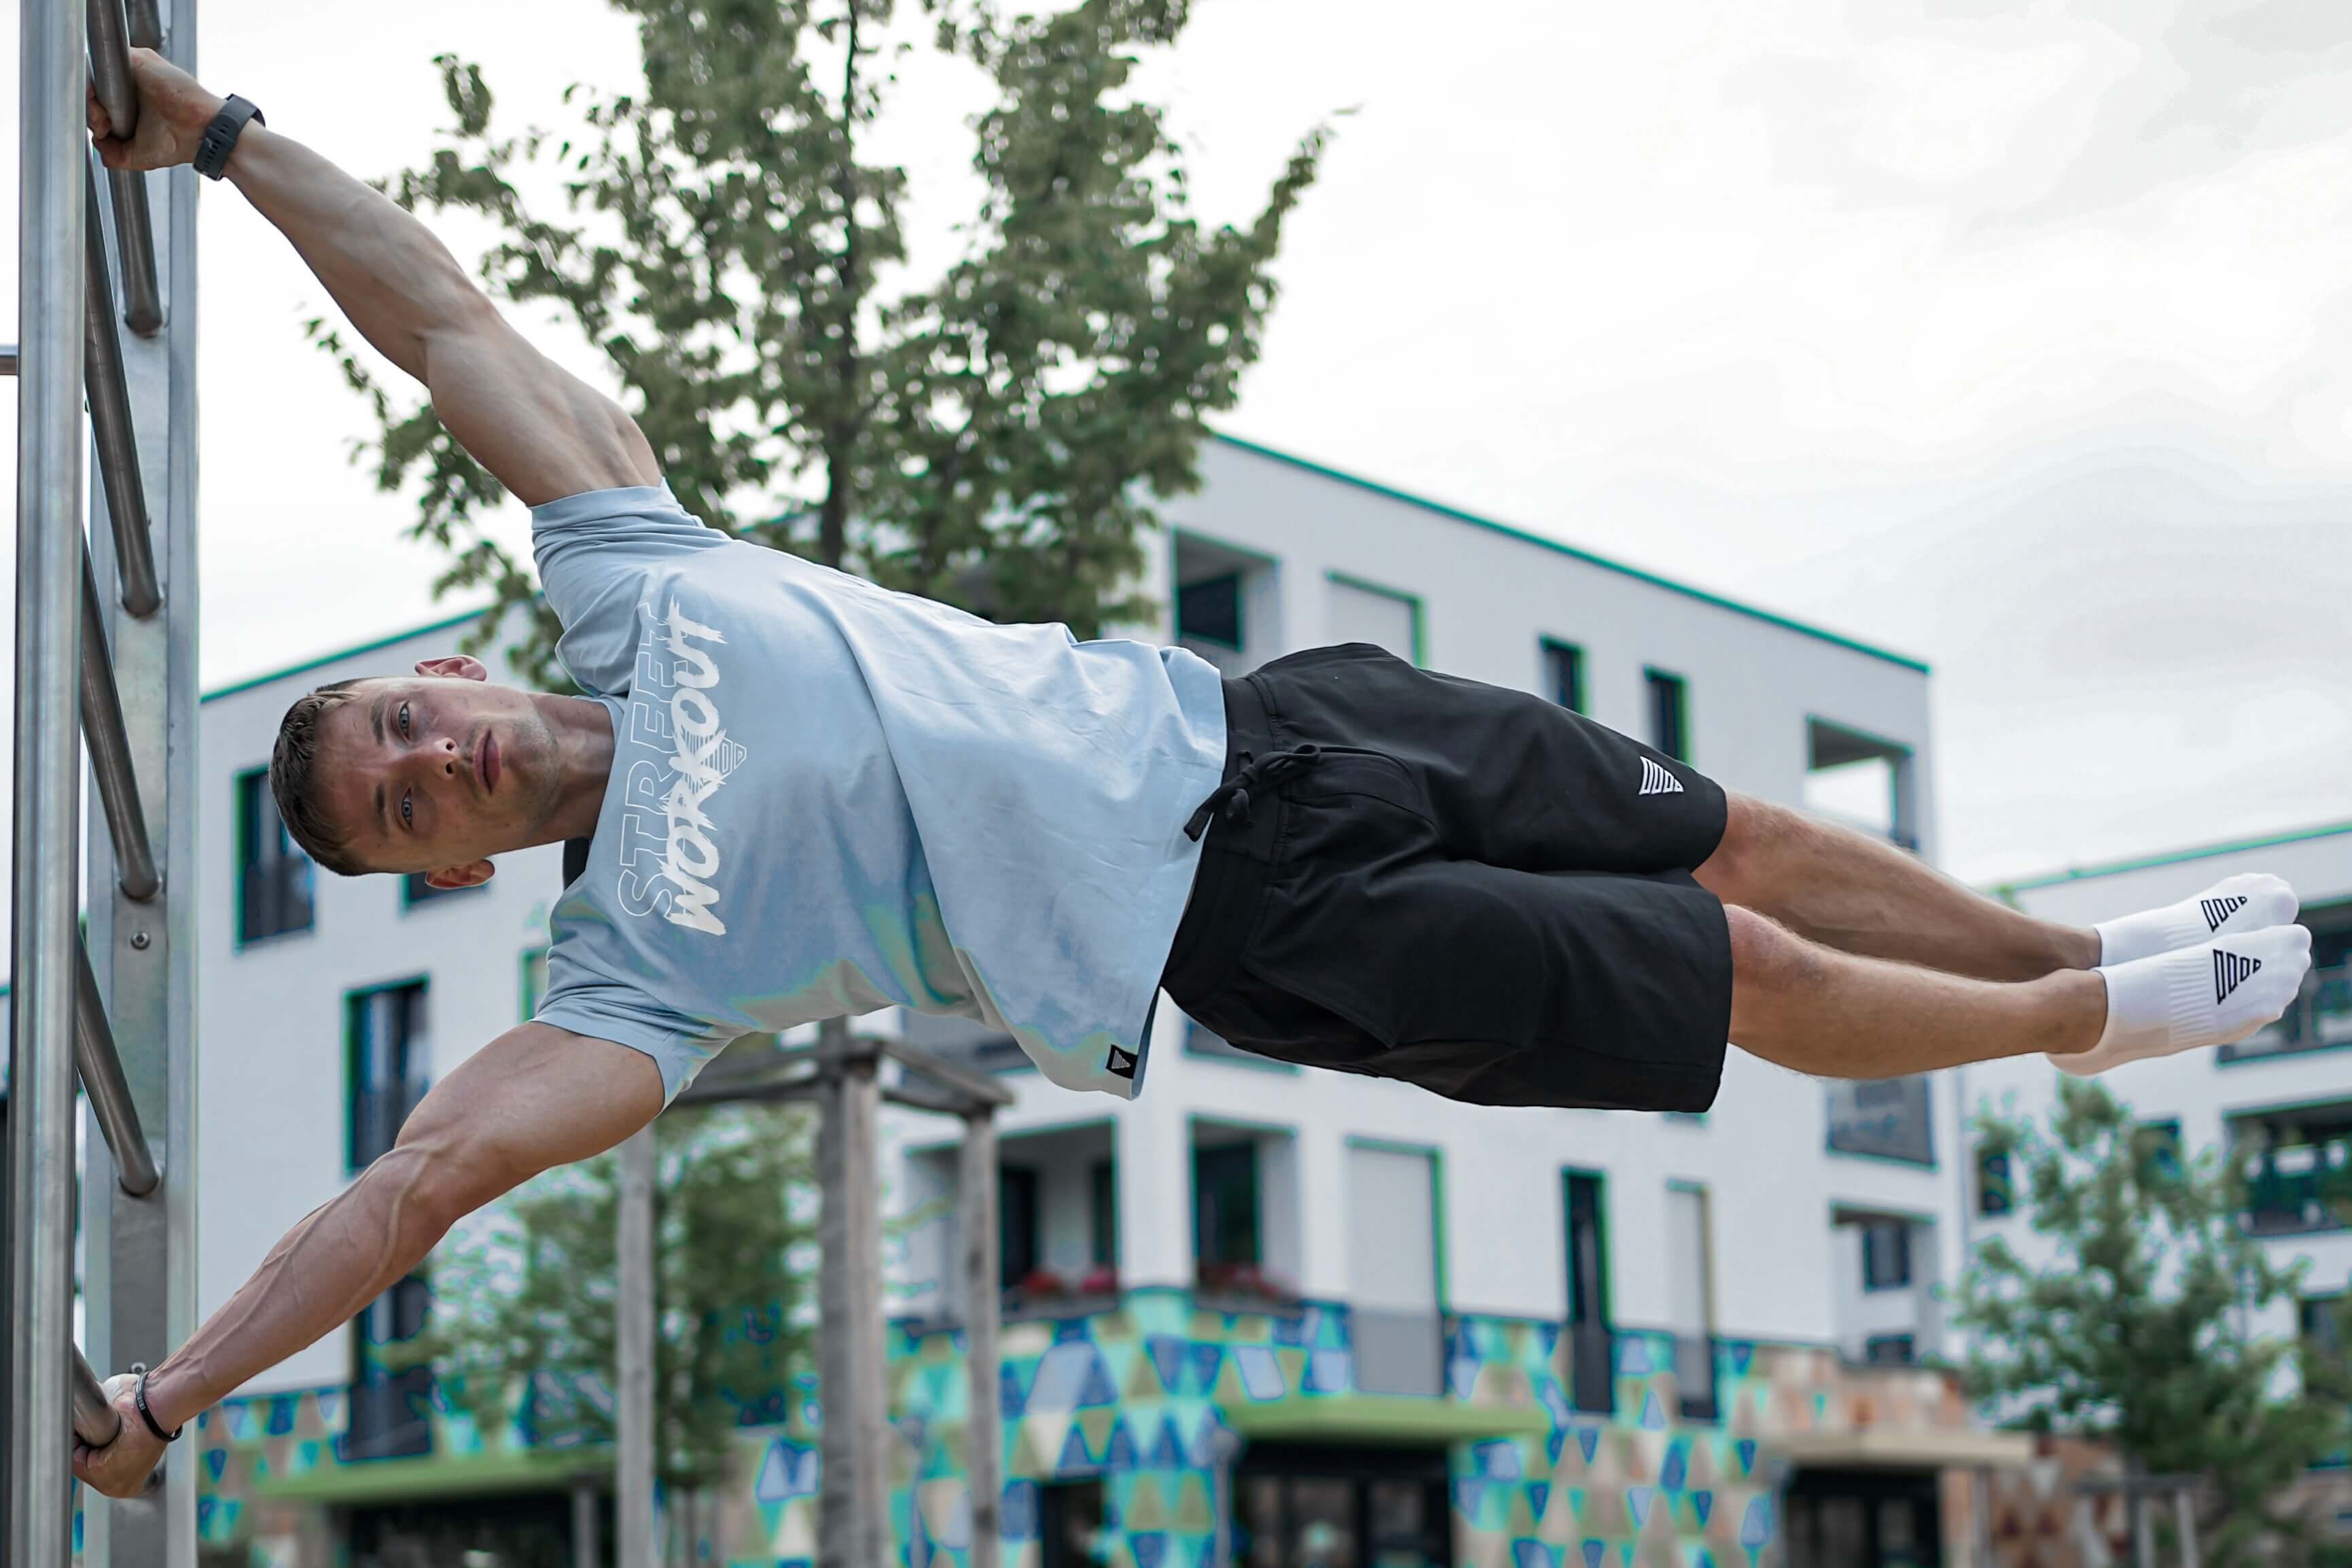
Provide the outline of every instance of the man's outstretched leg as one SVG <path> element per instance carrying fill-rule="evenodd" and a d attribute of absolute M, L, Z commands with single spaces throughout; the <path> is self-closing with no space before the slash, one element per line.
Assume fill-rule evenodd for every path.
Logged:
<path fill-rule="evenodd" d="M 2244 933 L 2096 971 L 2059 968 L 2029 981 L 2002 984 L 1846 952 L 1812 942 L 1751 910 L 1727 905 L 1734 965 L 1730 1038 L 1753 1055 L 1807 1074 L 1846 1079 L 1880 1079 L 2032 1053 L 2048 1053 L 2064 1070 L 2091 1074 L 2131 1060 L 2237 1040 L 2277 1017 L 2295 994 L 2309 963 L 2309 931 L 2292 924 Z"/>
<path fill-rule="evenodd" d="M 2116 964 L 2291 922 L 2298 909 L 2292 889 L 2274 876 L 2232 877 L 2193 899 L 2084 929 L 2039 920 L 1956 883 L 1890 844 L 1753 797 L 1732 794 L 1722 842 L 1694 875 L 1723 901 L 1769 916 L 1799 935 L 1844 952 L 1895 960 L 1987 980 L 2023 982 L 2061 971 Z"/>

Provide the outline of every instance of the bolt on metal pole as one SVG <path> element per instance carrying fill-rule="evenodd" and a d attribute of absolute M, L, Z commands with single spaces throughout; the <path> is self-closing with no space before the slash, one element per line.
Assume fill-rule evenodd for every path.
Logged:
<path fill-rule="evenodd" d="M 72 1429 L 75 1123 L 73 1047 L 81 759 L 76 706 L 79 661 L 85 236 L 88 205 L 84 121 L 85 6 L 77 0 L 20 0 L 19 312 L 21 344 L 18 431 L 12 1025 L 20 1075 L 12 1085 L 12 1310 L 6 1458 L 10 1496 L 6 1560 L 12 1568 L 66 1568 L 73 1547 L 68 1437 Z"/>

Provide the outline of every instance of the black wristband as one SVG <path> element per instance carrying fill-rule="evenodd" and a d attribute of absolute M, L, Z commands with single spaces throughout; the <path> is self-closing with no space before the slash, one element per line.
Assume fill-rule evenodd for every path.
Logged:
<path fill-rule="evenodd" d="M 203 132 L 192 163 L 197 173 L 214 180 L 221 179 L 231 153 L 248 120 L 266 124 L 266 119 L 256 105 L 240 96 L 231 95 Z"/>
<path fill-rule="evenodd" d="M 178 1440 L 184 1430 L 184 1426 L 167 1432 L 160 1425 L 152 1415 L 147 1401 L 146 1391 L 148 1372 L 142 1363 L 132 1367 L 136 1381 L 134 1386 L 134 1402 L 139 1414 L 149 1430 L 158 1440 L 168 1444 Z"/>

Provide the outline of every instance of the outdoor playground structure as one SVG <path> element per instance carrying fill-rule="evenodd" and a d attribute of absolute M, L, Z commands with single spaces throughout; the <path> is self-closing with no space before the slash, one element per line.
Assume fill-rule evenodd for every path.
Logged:
<path fill-rule="evenodd" d="M 83 1495 L 78 1528 L 68 1434 L 103 1446 L 120 1424 L 97 1374 L 157 1363 L 196 1327 L 194 1062 L 197 655 L 194 171 L 102 171 L 85 132 L 85 79 L 125 134 L 140 115 L 128 51 L 151 47 L 188 70 L 196 68 L 194 0 L 24 1 L 21 7 L 20 344 L 0 346 L 0 372 L 18 376 L 15 879 L 8 1094 L 0 1106 L 5 1178 L 0 1312 L 11 1333 L 0 1371 L 6 1480 L 0 1491 L 0 1560 L 26 1568 L 64 1568 L 78 1551 L 89 1568 L 192 1568 L 196 1553 L 194 1445 L 174 1445 L 145 1497 L 120 1503 Z M 892 1041 L 860 1039 L 836 1021 L 807 1049 L 709 1074 L 682 1100 L 814 1101 L 823 1120 L 823 1529 L 828 1563 L 877 1565 L 891 1552 L 887 1482 L 895 1438 L 886 1407 L 875 1120 L 884 1100 L 962 1121 L 960 1207 L 972 1407 L 993 1409 L 998 1378 L 993 1111 L 1010 1098 L 998 1085 Z M 649 1129 L 622 1150 L 615 1560 L 625 1568 L 656 1563 L 653 1139 Z M 994 1568 L 1001 1453 L 982 1441 L 965 1458 L 974 1501 L 972 1568 Z M 81 791 L 84 749 L 106 828 L 83 839 Z M 582 1494 L 581 1560 L 596 1562 L 594 1495 Z M 78 1173 L 81 1105 L 93 1129 L 87 1175 Z M 74 1338 L 78 1290 L 86 1344 Z"/>

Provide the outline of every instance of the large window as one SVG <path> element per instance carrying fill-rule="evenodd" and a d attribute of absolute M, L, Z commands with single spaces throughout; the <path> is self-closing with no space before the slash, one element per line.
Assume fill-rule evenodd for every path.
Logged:
<path fill-rule="evenodd" d="M 1689 761 L 1686 682 L 1679 676 L 1651 668 L 1645 674 L 1650 733 L 1649 742 L 1657 751 L 1676 761 Z"/>
<path fill-rule="evenodd" d="M 346 1068 L 346 1161 L 349 1171 L 360 1172 L 390 1149 L 410 1112 L 421 1100 L 429 1083 L 430 1053 L 425 1033 L 426 984 L 421 980 L 351 993 L 345 998 Z"/>
<path fill-rule="evenodd" d="M 1262 1261 L 1259 1214 L 1259 1161 L 1255 1141 L 1243 1141 L 1193 1150 L 1195 1253 L 1203 1288 L 1214 1289 L 1243 1270 L 1255 1270 Z"/>
<path fill-rule="evenodd" d="M 1575 1410 L 1605 1415 L 1613 1412 L 1613 1334 L 1610 1315 L 1603 1178 L 1598 1174 L 1570 1173 L 1566 1177 L 1567 1243 L 1569 1279 L 1567 1327 L 1570 1342 L 1571 1397 Z"/>
<path fill-rule="evenodd" d="M 1827 1150 L 1834 1152 L 1869 1156 L 1931 1167 L 1935 1164 L 1932 1079 L 1924 1074 L 1894 1079 L 1831 1081 L 1824 1085 Z"/>
<path fill-rule="evenodd" d="M 2313 931 L 2311 967 L 2298 994 L 2281 1018 L 2242 1040 L 2220 1047 L 2219 1059 L 2226 1063 L 2352 1045 L 2352 903 L 2343 902 L 2304 909 L 2299 921 Z"/>
<path fill-rule="evenodd" d="M 1575 646 L 1547 638 L 1540 643 L 1542 665 L 1542 696 L 1556 704 L 1579 713 L 1585 712 L 1585 680 L 1582 650 Z"/>
<path fill-rule="evenodd" d="M 241 943 L 310 929 L 313 922 L 313 862 L 293 842 L 278 814 L 266 768 L 239 774 L 236 782 L 237 883 L 237 940 Z"/>
<path fill-rule="evenodd" d="M 425 1328 L 431 1301 L 429 1283 L 423 1275 L 410 1275 L 371 1302 L 355 1321 L 348 1429 L 343 1443 L 343 1458 L 352 1460 L 415 1457 L 433 1451 L 431 1415 L 433 1378 L 430 1365 L 401 1365 L 394 1349 L 415 1340 Z"/>
<path fill-rule="evenodd" d="M 1675 1358 L 1682 1416 L 1694 1420 L 1713 1420 L 1718 1415 L 1714 1357 L 1710 1223 L 1707 1194 L 1702 1186 L 1676 1184 L 1667 1193 L 1667 1274 L 1669 1322 L 1675 1337 Z"/>
<path fill-rule="evenodd" d="M 1859 1225 L 1863 1252 L 1863 1284 L 1866 1292 L 1908 1289 L 1913 1283 L 1910 1222 L 1897 1217 L 1869 1220 Z"/>
<path fill-rule="evenodd" d="M 1088 1185 L 1090 1261 L 1097 1268 L 1116 1268 L 1118 1262 L 1118 1194 L 1115 1158 L 1105 1156 L 1090 1163 Z"/>
<path fill-rule="evenodd" d="M 1000 1284 L 1008 1290 L 1020 1289 L 1039 1270 L 1042 1261 L 1040 1247 L 1038 1173 L 1033 1168 L 1003 1165 L 999 1173 L 998 1204 L 999 1222 Z"/>

